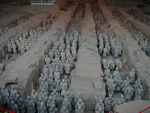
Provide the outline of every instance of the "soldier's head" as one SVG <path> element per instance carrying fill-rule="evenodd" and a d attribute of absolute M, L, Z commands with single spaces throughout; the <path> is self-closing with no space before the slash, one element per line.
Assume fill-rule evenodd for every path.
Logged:
<path fill-rule="evenodd" d="M 64 78 L 63 80 L 62 78 L 62 82 L 65 82 Z"/>
<path fill-rule="evenodd" d="M 135 72 L 135 68 L 132 68 L 131 72 L 132 71 L 134 74 Z"/>
<path fill-rule="evenodd" d="M 124 97 L 123 93 L 122 95 L 121 93 L 121 99 L 125 98 Z"/>
<path fill-rule="evenodd" d="M 102 100 L 100 95 L 99 98 L 99 102 L 102 103 Z"/>
<path fill-rule="evenodd" d="M 42 100 L 41 104 L 42 108 L 44 106 L 44 102 Z"/>
<path fill-rule="evenodd" d="M 40 95 L 38 99 L 39 99 L 40 102 L 42 99 L 42 97 Z"/>
<path fill-rule="evenodd" d="M 46 53 L 45 57 L 48 58 L 48 55 Z"/>
<path fill-rule="evenodd" d="M 53 92 L 56 92 L 56 90 L 55 88 Z"/>
<path fill-rule="evenodd" d="M 35 91 L 36 90 L 32 89 L 32 93 L 35 93 Z"/>
<path fill-rule="evenodd" d="M 44 88 L 41 89 L 42 93 L 44 92 Z"/>
<path fill-rule="evenodd" d="M 65 75 L 64 78 L 67 79 L 68 79 L 67 75 Z"/>
<path fill-rule="evenodd" d="M 31 99 L 30 98 L 30 96 L 27 96 L 27 100 Z"/>
<path fill-rule="evenodd" d="M 6 95 L 9 96 L 10 96 L 9 92 L 8 91 Z"/>
<path fill-rule="evenodd" d="M 16 97 L 19 98 L 21 96 L 18 94 L 16 94 Z"/>
<path fill-rule="evenodd" d="M 140 77 L 138 77 L 138 82 L 141 82 Z"/>
<path fill-rule="evenodd" d="M 112 94 L 109 94 L 109 97 L 112 98 Z"/>
<path fill-rule="evenodd" d="M 129 79 L 128 75 L 126 79 L 129 80 Z"/>
<path fill-rule="evenodd" d="M 69 100 L 66 98 L 64 98 L 64 101 L 67 102 Z"/>
<path fill-rule="evenodd" d="M 117 65 L 115 70 L 118 71 L 119 69 Z"/>
<path fill-rule="evenodd" d="M 52 97 L 53 96 L 49 95 L 49 99 L 52 99 Z"/>

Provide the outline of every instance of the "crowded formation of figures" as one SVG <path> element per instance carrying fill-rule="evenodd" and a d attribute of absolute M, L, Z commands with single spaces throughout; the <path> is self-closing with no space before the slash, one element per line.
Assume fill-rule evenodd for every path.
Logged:
<path fill-rule="evenodd" d="M 1 36 L 7 32 L 12 28 L 20 24 L 22 24 L 26 22 L 29 18 L 31 16 L 27 15 L 25 16 L 24 16 L 11 23 L 5 27 L 0 28 L 0 36 Z"/>
<path fill-rule="evenodd" d="M 143 96 L 144 91 L 143 90 L 142 84 L 140 80 L 140 78 L 138 78 L 136 74 L 136 70 L 133 68 L 127 72 L 127 75 L 123 75 L 122 73 L 123 69 L 123 63 L 121 59 L 123 51 L 123 47 L 121 41 L 113 35 L 111 34 L 106 34 L 100 34 L 98 39 L 99 51 L 99 52 L 102 58 L 102 65 L 104 76 L 104 81 L 106 84 L 106 90 L 107 94 L 104 102 L 104 110 L 107 112 L 115 112 L 115 109 L 117 105 L 122 104 L 125 102 L 127 102 L 133 100 L 141 100 Z M 119 95 L 119 98 L 116 102 L 116 98 L 115 100 L 116 95 Z"/>
<path fill-rule="evenodd" d="M 39 81 L 39 90 L 35 91 L 33 88 L 31 94 L 24 101 L 19 94 L 13 87 L 9 89 L 5 88 L 1 89 L 0 97 L 1 101 L 1 106 L 17 113 L 37 113 L 35 112 L 42 113 L 70 113 L 73 111 L 76 113 L 84 113 L 85 107 L 84 100 L 80 93 L 74 97 L 71 96 L 68 89 L 71 83 L 70 74 L 74 66 L 77 59 L 77 54 L 79 46 L 79 33 L 75 31 L 71 34 L 64 33 L 62 37 L 57 41 L 53 45 L 50 50 L 45 56 L 45 63 L 43 67 L 42 73 L 40 74 Z M 100 34 L 98 40 L 98 49 L 100 54 L 102 58 L 102 65 L 104 76 L 104 81 L 106 84 L 106 96 L 103 101 L 100 96 L 96 95 L 93 104 L 93 111 L 96 113 L 113 112 L 115 113 L 116 106 L 132 100 L 139 100 L 143 98 L 143 93 L 144 93 L 142 85 L 140 78 L 138 78 L 136 74 L 136 70 L 133 68 L 125 75 L 122 74 L 123 68 L 123 63 L 121 59 L 123 52 L 123 46 L 120 40 L 114 37 L 114 35 L 110 35 L 106 33 L 105 35 Z M 10 51 L 13 52 L 13 49 Z M 117 100 L 116 98 L 117 95 Z"/>
<path fill-rule="evenodd" d="M 59 112 L 59 108 L 58 107 L 61 102 L 62 106 L 60 112 L 62 113 L 70 113 L 72 110 L 72 106 L 71 101 L 72 103 L 72 98 L 69 93 L 68 90 L 71 81 L 70 80 L 70 74 L 72 69 L 73 69 L 75 61 L 77 60 L 78 40 L 79 35 L 78 32 L 74 32 L 72 35 L 64 34 L 62 38 L 56 42 L 47 55 L 45 55 L 45 64 L 43 68 L 43 70 L 40 77 L 39 78 L 40 92 L 36 93 L 34 89 L 32 91 L 30 96 L 27 96 L 26 100 L 24 101 L 19 95 L 12 87 L 10 91 L 6 88 L 1 90 L 1 100 L 2 100 L 0 104 L 8 109 L 12 110 L 16 113 L 36 113 L 34 112 L 42 113 L 46 113 L 48 112 L 53 113 L 57 113 Z M 83 113 L 84 111 L 84 103 L 82 98 L 80 94 L 75 98 L 75 113 Z"/>
<path fill-rule="evenodd" d="M 131 8 L 127 13 L 133 16 L 134 16 L 134 18 L 142 22 L 143 23 L 147 24 L 149 27 L 150 25 L 149 17 L 145 15 L 142 14 L 141 16 L 141 12 L 137 9 L 135 8 Z"/>
<path fill-rule="evenodd" d="M 121 56 L 122 54 L 123 48 L 122 44 L 118 38 L 114 38 L 113 39 L 114 35 L 111 35 L 110 39 L 107 33 L 105 33 L 103 38 L 103 35 L 99 35 L 99 51 L 100 55 L 104 58 L 111 55 L 115 58 L 117 58 Z"/>
<path fill-rule="evenodd" d="M 63 97 L 59 98 L 58 97 L 60 96 L 59 92 L 58 92 L 55 90 L 52 92 L 46 95 L 44 92 L 39 93 L 41 94 L 37 94 L 34 89 L 32 90 L 31 95 L 32 96 L 27 96 L 27 97 L 24 101 L 21 97 L 17 91 L 17 90 L 12 87 L 13 88 L 8 89 L 8 88 L 1 89 L 0 98 L 0 106 L 4 108 L 12 111 L 16 113 L 60 113 L 70 113 L 73 111 L 73 107 L 72 103 L 74 102 L 75 103 L 74 105 L 75 109 L 75 113 L 84 113 L 85 106 L 84 105 L 83 97 L 79 94 L 75 97 L 74 98 L 72 97 L 71 96 L 68 91 L 67 91 Z M 45 97 L 43 97 L 43 96 L 47 96 Z M 41 95 L 42 93 L 42 98 Z"/>
<path fill-rule="evenodd" d="M 143 39 L 144 40 L 139 40 L 138 42 L 141 47 L 144 52 L 145 50 L 146 55 L 150 57 L 150 39 L 146 38 L 145 40 Z"/>
<path fill-rule="evenodd" d="M 12 40 L 7 43 L 7 47 L 9 55 L 10 54 L 17 54 L 21 53 L 22 54 L 27 51 L 28 51 L 38 38 L 39 37 L 45 32 L 48 30 L 51 24 L 51 19 L 41 22 L 41 24 L 35 28 L 31 29 L 29 32 L 23 33 L 21 33 L 23 34 L 16 39 L 17 40 Z"/>
<path fill-rule="evenodd" d="M 144 34 L 143 32 L 138 29 L 135 29 L 133 23 L 130 21 L 126 22 L 128 23 L 123 23 L 123 26 L 127 28 L 130 33 L 131 33 L 133 38 L 136 40 L 137 40 L 138 44 L 140 45 L 142 50 L 144 51 L 146 55 L 150 57 L 150 41 L 149 37 Z M 114 8 L 113 7 L 112 12 L 116 19 L 120 21 L 120 22 L 124 22 L 124 16 L 118 11 Z"/>

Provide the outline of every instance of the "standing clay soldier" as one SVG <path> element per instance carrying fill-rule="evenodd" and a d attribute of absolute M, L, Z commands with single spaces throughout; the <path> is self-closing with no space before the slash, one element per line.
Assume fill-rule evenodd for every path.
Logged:
<path fill-rule="evenodd" d="M 142 87 L 138 87 L 140 88 L 135 89 L 135 95 L 134 100 L 141 100 L 143 96 L 144 92 Z"/>
<path fill-rule="evenodd" d="M 30 38 L 33 38 L 34 36 L 33 32 L 32 31 L 32 30 L 29 32 Z"/>
<path fill-rule="evenodd" d="M 38 109 L 38 113 L 47 113 L 47 111 L 46 107 L 42 101 Z"/>
<path fill-rule="evenodd" d="M 55 82 L 55 89 L 56 91 L 60 91 L 61 89 L 60 85 L 61 81 L 60 79 L 56 79 Z"/>
<path fill-rule="evenodd" d="M 124 92 L 126 90 L 127 86 L 131 85 L 130 84 L 129 78 L 127 76 L 126 80 L 123 81 L 122 90 Z"/>
<path fill-rule="evenodd" d="M 64 96 L 66 93 L 68 89 L 67 84 L 63 78 L 61 84 L 60 82 L 61 92 L 61 96 Z"/>
<path fill-rule="evenodd" d="M 113 60 L 114 59 L 110 59 L 108 60 L 109 64 L 109 68 L 112 70 L 114 70 L 115 66 L 115 64 Z"/>
<path fill-rule="evenodd" d="M 135 77 L 135 72 L 134 67 L 129 73 L 129 77 L 130 83 L 134 83 Z"/>
<path fill-rule="evenodd" d="M 13 41 L 12 46 L 14 55 L 15 54 L 17 53 L 16 46 L 16 45 Z"/>
<path fill-rule="evenodd" d="M 67 107 L 67 105 L 62 105 L 60 113 L 71 113 Z"/>
<path fill-rule="evenodd" d="M 48 66 L 44 65 L 43 72 L 44 76 L 48 76 L 49 72 L 47 67 Z"/>
<path fill-rule="evenodd" d="M 50 57 L 49 59 L 48 55 L 45 56 L 45 62 L 47 66 L 50 62 Z"/>
<path fill-rule="evenodd" d="M 10 108 L 11 106 L 11 111 L 13 111 L 15 113 L 19 113 L 19 109 L 17 104 L 12 100 L 11 99 L 11 104 Z"/>
<path fill-rule="evenodd" d="M 61 109 L 61 113 L 71 113 L 71 102 L 68 98 L 64 98 Z"/>
<path fill-rule="evenodd" d="M 48 87 L 49 91 L 53 91 L 54 89 L 54 81 L 52 77 L 48 77 L 47 82 L 48 80 Z"/>
<path fill-rule="evenodd" d="M 27 39 L 25 45 L 25 51 L 28 51 L 29 50 L 31 45 L 30 44 L 30 39 Z"/>
<path fill-rule="evenodd" d="M 75 47 L 72 51 L 72 54 L 75 61 L 77 58 L 76 49 Z"/>
<path fill-rule="evenodd" d="M 94 111 L 96 112 L 94 113 L 104 113 L 104 106 L 101 106 L 100 103 L 96 103 Z"/>
<path fill-rule="evenodd" d="M 50 94 L 47 101 L 47 107 L 50 107 L 52 101 L 55 101 Z"/>
<path fill-rule="evenodd" d="M 12 51 L 11 47 L 11 43 L 9 41 L 7 44 L 8 52 L 11 53 Z"/>
<path fill-rule="evenodd" d="M 115 90 L 116 91 L 120 91 L 121 89 L 121 87 L 122 83 L 123 83 L 121 78 L 120 75 L 117 75 L 113 77 L 114 83 L 115 81 L 115 87 L 116 85 Z"/>
<path fill-rule="evenodd" d="M 137 88 L 142 88 L 142 85 L 139 77 L 138 80 L 135 81 L 133 85 L 134 90 L 139 89 Z"/>
<path fill-rule="evenodd" d="M 113 58 L 118 58 L 119 56 L 119 49 L 117 47 L 113 50 L 115 50 L 113 56 L 115 57 Z"/>
<path fill-rule="evenodd" d="M 110 48 L 109 41 L 105 46 L 106 49 L 107 47 L 107 56 L 110 56 Z"/>
<path fill-rule="evenodd" d="M 51 93 L 52 99 L 53 97 L 56 102 L 60 99 L 60 94 L 55 90 Z"/>
<path fill-rule="evenodd" d="M 121 96 L 117 103 L 117 105 L 120 105 L 126 102 L 125 101 L 123 94 L 121 94 Z"/>
<path fill-rule="evenodd" d="M 18 52 L 20 52 L 21 42 L 20 44 L 19 40 L 16 40 L 16 43 Z"/>
<path fill-rule="evenodd" d="M 118 69 L 118 70 L 122 69 L 122 62 L 118 59 L 116 59 L 115 62 L 116 66 Z"/>
<path fill-rule="evenodd" d="M 104 46 L 103 42 L 103 38 L 99 38 L 99 52 L 101 56 L 103 51 Z"/>
<path fill-rule="evenodd" d="M 29 100 L 27 104 L 27 113 L 35 113 L 36 109 L 35 108 L 35 103 L 34 105 L 33 101 Z"/>
<path fill-rule="evenodd" d="M 84 113 L 84 110 L 85 108 L 83 100 L 80 98 L 76 101 L 75 109 L 75 113 Z"/>
<path fill-rule="evenodd" d="M 65 65 L 65 72 L 66 74 L 70 74 L 71 68 L 70 64 L 69 63 L 68 61 Z"/>
<path fill-rule="evenodd" d="M 65 54 L 65 52 L 63 50 L 61 53 L 61 60 L 65 60 L 66 59 Z"/>
<path fill-rule="evenodd" d="M 49 53 L 49 56 L 51 60 L 54 58 L 54 53 L 52 49 Z"/>
<path fill-rule="evenodd" d="M 71 54 L 68 60 L 70 65 L 70 72 L 73 67 L 74 65 L 74 58 L 72 56 Z"/>
<path fill-rule="evenodd" d="M 20 52 L 22 55 L 25 51 L 25 47 L 23 43 L 20 47 Z"/>
<path fill-rule="evenodd" d="M 44 76 L 42 72 L 40 78 L 39 76 L 39 80 L 40 86 L 42 84 Z"/>
<path fill-rule="evenodd" d="M 42 96 L 42 101 L 45 103 L 46 102 L 48 97 L 48 93 L 43 89 L 42 88 L 41 98 Z"/>
<path fill-rule="evenodd" d="M 104 105 L 102 101 L 100 96 L 96 96 L 95 98 L 95 102 L 94 109 L 95 113 L 104 113 Z"/>
<path fill-rule="evenodd" d="M 67 99 L 70 104 L 72 102 L 72 98 L 69 92 L 68 90 L 64 96 L 64 99 Z M 71 107 L 71 104 L 70 105 Z"/>
<path fill-rule="evenodd" d="M 69 88 L 71 80 L 70 82 L 70 80 L 68 76 L 66 75 L 65 74 L 64 79 L 67 84 L 68 89 Z"/>
<path fill-rule="evenodd" d="M 143 88 L 139 77 L 138 80 L 135 81 L 133 85 L 133 87 L 135 95 L 134 99 L 136 100 L 140 100 L 143 96 L 144 93 Z"/>
<path fill-rule="evenodd" d="M 108 97 L 106 97 L 104 103 L 106 113 L 107 112 L 111 112 L 113 108 L 114 104 L 113 106 L 113 99 L 111 95 Z"/>
<path fill-rule="evenodd" d="M 106 83 L 108 91 L 108 95 L 114 95 L 114 93 L 116 85 L 114 82 L 114 81 L 111 76 L 110 78 L 108 78 Z"/>
<path fill-rule="evenodd" d="M 107 48 L 104 48 L 103 51 L 103 57 L 105 58 L 107 55 Z"/>
<path fill-rule="evenodd" d="M 110 77 L 111 77 L 110 69 L 107 67 L 104 71 L 104 76 L 105 74 L 104 79 L 106 80 Z"/>
<path fill-rule="evenodd" d="M 23 39 L 22 39 L 21 35 L 19 38 L 20 44 L 22 44 Z"/>
<path fill-rule="evenodd" d="M 54 72 L 55 81 L 59 79 L 60 79 L 60 72 L 58 70 Z"/>
<path fill-rule="evenodd" d="M 44 86 L 43 89 L 44 87 L 44 91 L 47 95 L 49 90 L 48 87 L 48 81 L 46 80 L 45 84 L 44 82 Z"/>
<path fill-rule="evenodd" d="M 131 85 L 129 85 L 125 88 L 124 93 L 124 98 L 127 100 L 125 101 L 130 101 L 133 95 L 133 89 Z"/>
<path fill-rule="evenodd" d="M 17 104 L 19 109 L 19 113 L 25 113 L 25 104 L 23 99 L 21 98 L 20 98 L 16 101 L 16 105 Z"/>
<path fill-rule="evenodd" d="M 49 113 L 58 113 L 58 110 L 56 106 L 56 102 L 55 99 L 51 99 L 50 103 L 48 107 L 49 107 Z M 52 98 L 53 98 L 53 97 L 52 96 Z"/>
<path fill-rule="evenodd" d="M 108 68 L 107 61 L 106 59 L 102 59 L 103 68 L 105 69 Z"/>

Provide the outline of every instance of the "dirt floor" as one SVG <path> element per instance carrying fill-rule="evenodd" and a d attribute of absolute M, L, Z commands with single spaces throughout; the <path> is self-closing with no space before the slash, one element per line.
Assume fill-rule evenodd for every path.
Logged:
<path fill-rule="evenodd" d="M 149 99 L 150 99 L 150 59 L 150 17 L 150 13 L 146 4 L 137 0 L 133 1 L 128 0 L 124 1 L 114 0 L 110 1 L 106 0 L 82 0 L 84 1 L 74 0 L 70 1 L 64 0 L 62 1 L 58 0 L 51 6 L 40 6 L 22 5 L 24 6 L 1 5 L 0 20 L 0 88 L 4 88 L 15 87 L 24 100 L 30 95 L 33 90 L 34 89 L 39 95 L 41 91 L 40 87 L 41 87 L 39 80 L 42 75 L 45 65 L 45 58 L 60 41 L 65 37 L 72 39 L 72 37 L 77 35 L 78 39 L 77 50 L 77 58 L 74 62 L 74 65 L 69 75 L 70 84 L 68 90 L 73 98 L 74 98 L 80 93 L 83 98 L 85 106 L 85 113 L 94 113 L 93 103 L 95 96 L 99 95 L 104 103 L 109 95 L 107 80 L 105 80 L 105 70 L 103 62 L 106 59 L 111 59 L 114 61 L 121 60 L 122 66 L 119 71 L 122 80 L 125 81 L 127 77 L 133 68 L 135 69 L 135 80 L 139 78 L 143 89 L 143 97 L 138 101 L 133 100 L 136 95 L 134 92 L 131 99 L 127 101 L 122 105 L 118 105 L 116 110 L 120 113 L 138 113 L 150 105 Z M 111 48 L 110 54 L 105 58 L 100 52 L 100 38 L 105 42 L 106 38 L 108 38 L 108 42 Z M 113 56 L 111 39 L 120 41 L 115 43 L 119 43 L 123 49 L 121 55 L 117 58 Z M 116 92 L 115 90 L 113 98 L 115 104 L 111 110 L 115 113 L 116 102 L 121 98 L 122 91 Z M 74 113 L 75 105 L 73 101 L 71 113 Z M 62 105 L 62 100 L 56 104 Z M 106 107 L 103 111 L 107 112 Z M 60 111 L 61 107 L 57 106 Z"/>

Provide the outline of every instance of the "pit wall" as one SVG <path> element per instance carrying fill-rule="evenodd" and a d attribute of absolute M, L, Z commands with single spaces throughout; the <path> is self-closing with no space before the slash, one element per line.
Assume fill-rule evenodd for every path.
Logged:
<path fill-rule="evenodd" d="M 122 39 L 123 44 L 124 48 L 123 59 L 123 64 L 124 62 L 126 66 L 127 64 L 127 66 L 130 71 L 133 66 L 136 70 L 136 73 L 137 75 L 141 80 L 144 90 L 144 97 L 143 99 L 149 100 L 150 96 L 150 81 L 149 83 L 150 77 L 150 58 L 145 55 L 145 54 L 138 45 L 138 44 L 133 38 L 128 36 L 124 36 Z"/>

